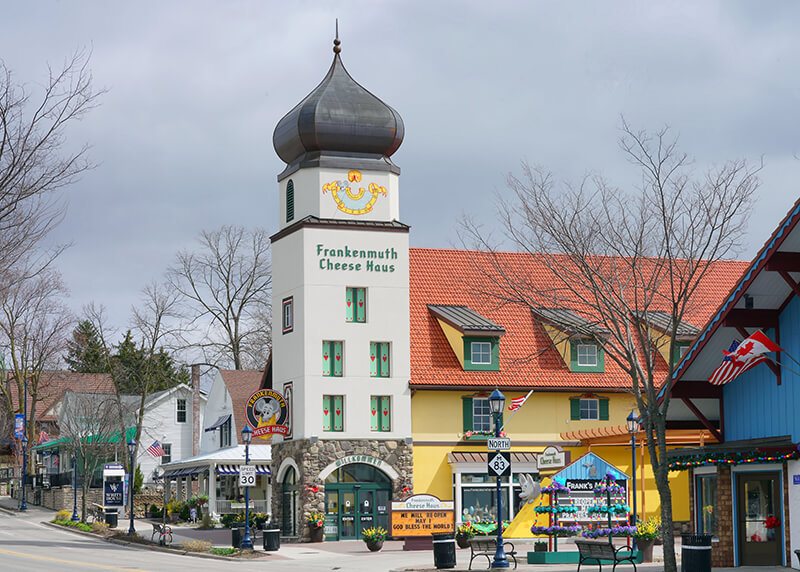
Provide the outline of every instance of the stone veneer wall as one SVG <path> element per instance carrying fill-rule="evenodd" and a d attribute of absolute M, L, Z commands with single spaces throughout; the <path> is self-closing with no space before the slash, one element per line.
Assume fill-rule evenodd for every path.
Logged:
<path fill-rule="evenodd" d="M 272 488 L 272 501 L 273 521 L 280 522 L 282 511 L 281 481 L 278 471 L 285 458 L 292 457 L 300 470 L 298 477 L 298 513 L 295 517 L 301 542 L 309 542 L 309 530 L 305 525 L 306 517 L 314 510 L 324 512 L 324 482 L 317 477 L 323 469 L 341 458 L 356 455 L 364 455 L 376 458 L 389 465 L 400 474 L 392 483 L 392 500 L 401 500 L 412 493 L 412 446 L 407 444 L 402 440 L 320 440 L 314 444 L 308 440 L 293 441 L 295 440 L 272 445 L 271 471 L 273 475 Z"/>
<path fill-rule="evenodd" d="M 733 560 L 735 525 L 733 521 L 732 490 L 732 474 L 730 465 L 718 465 L 717 492 L 718 522 L 717 536 L 720 542 L 712 544 L 712 567 L 730 567 L 734 566 Z"/>

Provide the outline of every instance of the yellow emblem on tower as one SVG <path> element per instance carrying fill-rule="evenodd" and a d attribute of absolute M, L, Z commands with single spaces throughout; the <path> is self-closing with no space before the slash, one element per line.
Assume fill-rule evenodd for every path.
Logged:
<path fill-rule="evenodd" d="M 387 196 L 387 189 L 372 182 L 366 188 L 357 186 L 352 183 L 360 183 L 362 179 L 362 173 L 357 170 L 350 170 L 347 174 L 347 179 L 325 183 L 322 188 L 323 194 L 330 191 L 338 209 L 343 212 L 355 215 L 365 214 L 371 211 L 379 195 Z"/>

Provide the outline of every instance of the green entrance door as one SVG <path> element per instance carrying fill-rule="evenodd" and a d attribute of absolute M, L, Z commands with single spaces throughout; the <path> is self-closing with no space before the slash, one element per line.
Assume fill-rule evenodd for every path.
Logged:
<path fill-rule="evenodd" d="M 385 474 L 371 465 L 359 464 L 341 466 L 326 479 L 325 487 L 326 509 L 326 536 L 327 540 L 350 539 L 358 539 L 362 537 L 362 530 L 378 525 L 388 530 L 388 511 L 391 498 L 391 481 Z"/>

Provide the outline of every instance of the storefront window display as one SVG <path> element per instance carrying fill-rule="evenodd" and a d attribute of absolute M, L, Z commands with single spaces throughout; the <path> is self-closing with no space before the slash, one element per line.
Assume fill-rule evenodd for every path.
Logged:
<path fill-rule="evenodd" d="M 698 532 L 702 534 L 710 534 L 716 537 L 718 524 L 717 487 L 717 474 L 696 475 L 696 502 L 698 519 Z"/>
<path fill-rule="evenodd" d="M 464 473 L 461 476 L 460 498 L 461 502 L 460 522 L 478 522 L 497 521 L 497 499 L 495 479 L 486 474 Z M 502 513 L 505 520 L 513 519 L 515 510 L 509 514 L 509 498 L 513 501 L 513 508 L 517 509 L 522 502 L 519 496 L 520 488 L 515 478 L 509 485 L 508 478 L 502 479 L 501 490 Z"/>

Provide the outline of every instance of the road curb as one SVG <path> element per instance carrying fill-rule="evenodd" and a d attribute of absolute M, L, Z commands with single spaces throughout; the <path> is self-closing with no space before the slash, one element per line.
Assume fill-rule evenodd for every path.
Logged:
<path fill-rule="evenodd" d="M 228 561 L 235 561 L 258 560 L 256 559 L 246 559 L 235 557 L 183 550 L 179 549 L 164 547 L 154 544 L 146 544 L 122 540 L 123 539 L 102 537 L 96 534 L 69 527 L 62 526 L 48 521 L 41 521 L 41 524 L 56 529 L 76 534 L 117 545 L 151 551 L 155 551 L 178 555 L 209 559 Z M 266 553 L 262 558 L 269 557 Z"/>

